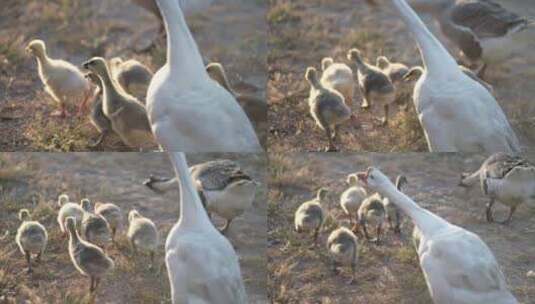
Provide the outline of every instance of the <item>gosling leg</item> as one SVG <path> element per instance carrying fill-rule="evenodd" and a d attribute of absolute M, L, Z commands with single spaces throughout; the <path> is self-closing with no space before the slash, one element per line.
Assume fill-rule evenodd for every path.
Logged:
<path fill-rule="evenodd" d="M 508 225 L 511 221 L 514 213 L 517 207 L 515 206 L 511 207 L 510 208 L 508 217 L 505 221 L 499 222 L 498 222 L 499 224 Z"/>
<path fill-rule="evenodd" d="M 31 255 L 29 251 L 25 251 L 25 255 L 28 266 L 28 270 L 27 273 L 29 274 L 33 272 L 31 264 Z"/>
<path fill-rule="evenodd" d="M 37 262 L 35 263 L 39 263 L 41 262 L 41 258 L 43 251 L 40 251 L 37 256 L 35 261 Z"/>
<path fill-rule="evenodd" d="M 369 109 L 370 105 L 368 101 L 369 97 L 369 94 L 365 93 L 363 97 L 363 98 L 361 106 L 362 109 Z"/>
<path fill-rule="evenodd" d="M 349 285 L 355 284 L 354 283 L 356 279 L 356 264 L 357 263 L 353 262 L 351 264 L 351 278 L 348 282 L 348 286 Z"/>
<path fill-rule="evenodd" d="M 365 221 L 361 222 L 360 226 L 362 226 L 364 233 L 365 237 L 369 242 L 370 238 L 370 237 L 367 230 L 367 226 Z"/>
<path fill-rule="evenodd" d="M 387 105 L 386 103 L 384 106 L 384 116 L 381 120 L 381 125 L 383 126 L 387 126 L 388 124 L 389 107 L 388 103 Z"/>
<path fill-rule="evenodd" d="M 149 269 L 152 270 L 153 268 L 155 258 L 155 254 L 154 251 L 151 251 L 150 254 L 150 262 Z"/>
<path fill-rule="evenodd" d="M 381 241 L 382 227 L 382 226 L 380 223 L 378 226 L 377 224 L 376 231 L 376 244 L 379 245 Z"/>
<path fill-rule="evenodd" d="M 489 202 L 486 206 L 486 216 L 487 222 L 491 223 L 495 221 L 494 220 L 492 209 L 493 204 L 494 206 L 495 201 L 492 197 Z"/>
<path fill-rule="evenodd" d="M 317 227 L 314 232 L 313 238 L 314 246 L 316 247 L 318 244 L 318 239 L 319 235 L 320 227 Z"/>
<path fill-rule="evenodd" d="M 334 143 L 333 137 L 331 131 L 330 126 L 326 126 L 328 127 L 325 127 L 325 132 L 328 139 L 328 142 L 329 144 L 326 150 L 326 152 L 336 152 L 337 150 L 337 149 Z"/>

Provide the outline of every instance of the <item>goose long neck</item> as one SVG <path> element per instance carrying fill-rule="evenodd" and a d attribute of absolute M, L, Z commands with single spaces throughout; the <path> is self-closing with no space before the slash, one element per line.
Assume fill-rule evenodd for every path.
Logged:
<path fill-rule="evenodd" d="M 170 68 L 171 75 L 175 74 L 186 73 L 187 77 L 183 77 L 184 80 L 192 80 L 196 78 L 195 76 L 206 76 L 203 61 L 197 45 L 190 31 L 181 8 L 178 0 L 156 0 L 163 18 L 166 30 L 167 38 L 167 59 L 166 63 Z"/>
<path fill-rule="evenodd" d="M 397 206 L 412 219 L 414 223 L 421 231 L 425 235 L 429 235 L 438 230 L 450 224 L 433 213 L 421 207 L 406 195 L 397 189 L 393 184 L 390 184 L 379 191 L 382 196 L 387 198 Z"/>
<path fill-rule="evenodd" d="M 178 152 L 170 152 L 170 158 L 175 168 L 176 175 L 179 182 L 180 196 L 180 212 L 179 225 L 182 227 L 205 229 L 207 227 L 213 227 L 198 195 L 192 181 L 184 153 Z"/>
<path fill-rule="evenodd" d="M 446 73 L 455 73 L 459 71 L 458 65 L 455 60 L 433 34 L 432 34 L 412 8 L 407 4 L 405 0 L 392 0 L 395 6 L 398 10 L 409 29 L 413 34 L 418 43 L 420 51 L 425 68 L 429 74 L 436 75 L 443 75 Z"/>

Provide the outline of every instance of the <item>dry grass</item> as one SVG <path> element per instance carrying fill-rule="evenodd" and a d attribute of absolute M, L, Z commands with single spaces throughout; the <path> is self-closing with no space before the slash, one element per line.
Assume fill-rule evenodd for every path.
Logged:
<path fill-rule="evenodd" d="M 347 174 L 364 169 L 371 165 L 378 166 L 392 177 L 402 173 L 408 177 L 409 183 L 405 192 L 418 203 L 452 222 L 478 234 L 492 249 L 504 271 L 513 292 L 522 303 L 533 303 L 535 299 L 535 286 L 525 278 L 527 271 L 534 268 L 535 241 L 530 235 L 535 229 L 535 219 L 527 208 L 519 209 L 512 224 L 507 227 L 486 223 L 483 217 L 485 200 L 476 189 L 468 192 L 456 186 L 460 172 L 475 169 L 484 158 L 476 155 L 422 154 L 357 154 L 294 153 L 290 154 L 275 154 L 270 157 L 270 170 L 268 220 L 268 262 L 269 272 L 268 285 L 270 297 L 274 303 L 417 303 L 426 304 L 431 302 L 410 237 L 413 226 L 406 221 L 402 227 L 402 240 L 387 231 L 382 246 L 368 243 L 360 236 L 360 259 L 357 265 L 357 278 L 353 285 L 347 285 L 350 273 L 347 266 L 340 275 L 333 274 L 325 247 L 325 243 L 329 233 L 339 225 L 349 226 L 348 220 L 339 206 L 339 196 L 346 187 L 345 182 Z M 312 198 L 319 187 L 326 187 L 331 190 L 324 205 L 328 215 L 320 237 L 320 246 L 312 249 L 310 236 L 296 234 L 293 228 L 293 214 L 301 203 Z M 505 208 L 497 208 L 500 215 L 505 215 Z"/>
<path fill-rule="evenodd" d="M 10 230 L 10 235 L 5 239 L 0 240 L 0 303 L 93 303 L 156 303 L 170 303 L 169 285 L 163 258 L 165 238 L 178 217 L 178 192 L 170 193 L 164 197 L 154 194 L 140 184 L 149 173 L 172 174 L 166 155 L 162 153 L 139 154 L 135 153 L 98 154 L 94 153 L 46 154 L 9 153 L 0 155 L 0 166 L 4 172 L 14 172 L 0 176 L 0 234 Z M 87 297 L 88 280 L 74 269 L 67 252 L 67 240 L 61 236 L 56 220 L 57 212 L 56 197 L 66 191 L 74 201 L 86 196 L 95 201 L 111 201 L 122 207 L 125 213 L 134 207 L 157 224 L 162 241 L 156 260 L 156 270 L 148 270 L 148 256 L 143 255 L 133 256 L 123 229 L 118 234 L 117 242 L 107 252 L 115 262 L 116 268 L 104 279 L 95 299 Z M 228 235 L 241 258 L 240 262 L 247 290 L 251 303 L 267 303 L 266 286 L 267 273 L 265 256 L 266 222 L 266 209 L 264 203 L 267 191 L 265 187 L 259 187 L 253 207 L 234 221 Z M 49 235 L 49 242 L 41 264 L 34 264 L 34 273 L 27 275 L 25 260 L 13 240 L 19 223 L 16 217 L 19 208 L 30 208 L 34 217 L 46 227 Z M 261 155 L 218 155 L 236 159 L 253 178 L 264 184 L 266 159 Z M 213 159 L 217 155 L 189 156 L 190 164 Z M 216 225 L 221 225 L 221 221 L 217 219 Z"/>
<path fill-rule="evenodd" d="M 63 119 L 48 116 L 57 107 L 42 89 L 42 85 L 38 77 L 35 60 L 24 53 L 25 45 L 32 39 L 39 38 L 45 40 L 50 57 L 65 59 L 78 66 L 84 61 L 94 56 L 109 58 L 117 56 L 137 59 L 156 71 L 165 61 L 165 41 L 159 40 L 157 46 L 148 52 L 136 52 L 158 36 L 156 19 L 129 1 L 92 1 L 69 0 L 39 1 L 35 0 L 21 1 L 8 0 L 0 14 L 0 122 L 0 151 L 131 151 L 114 135 L 97 148 L 90 148 L 89 144 L 98 134 L 85 115 L 78 117 L 74 116 Z M 219 61 L 225 66 L 231 83 L 240 91 L 245 87 L 254 96 L 265 99 L 266 65 L 265 59 L 267 30 L 264 19 L 266 8 L 265 1 L 246 1 L 239 0 L 213 6 L 199 14 L 191 16 L 188 21 L 206 62 Z"/>
<path fill-rule="evenodd" d="M 346 54 L 351 47 L 358 47 L 368 61 L 373 64 L 378 56 L 383 55 L 411 66 L 422 64 L 414 41 L 390 4 L 371 7 L 361 0 L 347 1 L 317 0 L 273 0 L 268 17 L 270 27 L 268 64 L 269 68 L 268 96 L 270 108 L 268 116 L 271 125 L 269 143 L 270 151 L 318 151 L 328 145 L 324 134 L 315 124 L 309 112 L 307 102 L 309 87 L 304 78 L 304 72 L 309 65 L 319 68 L 322 57 L 330 56 L 341 62 L 347 63 Z M 353 102 L 360 124 L 352 121 L 343 124 L 338 146 L 343 151 L 375 151 L 379 152 L 426 151 L 427 147 L 410 98 L 413 84 L 409 83 L 402 87 L 397 102 L 410 105 L 408 111 L 394 110 L 391 126 L 385 128 L 377 125 L 373 118 L 381 116 L 383 110 L 378 108 L 363 112 L 359 107 L 361 97 L 358 89 Z M 523 52 L 500 66 L 492 66 L 487 74 L 489 83 L 494 85 L 497 98 L 526 147 L 534 147 L 535 143 L 532 130 L 535 108 L 531 102 L 533 71 L 531 67 L 535 61 L 535 57 L 531 51 L 532 46 L 527 46 Z M 525 15 L 535 15 L 535 6 L 520 0 L 508 1 L 498 1 Z M 434 32 L 440 35 L 432 23 L 428 22 Z M 535 30 L 530 37 L 535 38 Z"/>

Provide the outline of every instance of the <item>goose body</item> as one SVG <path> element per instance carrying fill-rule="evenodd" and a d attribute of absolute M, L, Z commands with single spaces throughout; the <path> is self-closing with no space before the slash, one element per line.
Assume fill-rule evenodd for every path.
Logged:
<path fill-rule="evenodd" d="M 504 153 L 496 153 L 489 157 L 475 173 L 462 175 L 461 186 L 470 186 L 480 181 L 481 188 L 483 192 L 490 200 L 487 205 L 486 214 L 487 221 L 493 222 L 494 218 L 492 210 L 495 201 L 498 201 L 510 208 L 509 216 L 503 223 L 508 223 L 511 221 L 513 214 L 518 206 L 525 204 L 535 210 L 535 165 L 522 157 L 514 156 Z"/>
<path fill-rule="evenodd" d="M 416 83 L 414 88 L 413 101 L 428 144 L 429 150 L 433 152 L 511 152 L 520 150 L 520 145 L 516 136 L 500 106 L 491 94 L 480 84 L 464 74 L 454 59 L 427 28 L 416 14 L 404 0 L 391 0 L 400 13 L 408 28 L 414 35 L 418 43 L 425 67 L 425 72 Z"/>
<path fill-rule="evenodd" d="M 129 227 L 127 233 L 127 237 L 134 251 L 135 252 L 140 251 L 149 252 L 151 260 L 151 268 L 154 261 L 154 256 L 159 244 L 159 236 L 157 228 L 153 221 L 148 218 L 144 217 L 136 210 L 132 210 L 129 214 L 128 219 L 129 223 Z"/>
<path fill-rule="evenodd" d="M 206 71 L 201 55 L 189 29 L 183 13 L 176 0 L 156 0 L 158 4 L 166 25 L 167 37 L 167 60 L 165 64 L 152 78 L 147 95 L 147 112 L 152 129 L 157 141 L 164 150 L 192 152 L 258 152 L 263 151 L 254 130 L 248 118 L 231 93 L 210 79 Z"/>
<path fill-rule="evenodd" d="M 368 225 L 375 227 L 376 231 L 376 236 L 375 240 L 378 244 L 381 238 L 382 232 L 382 227 L 386 217 L 386 212 L 383 203 L 383 199 L 380 194 L 376 193 L 365 199 L 359 208 L 358 212 L 357 212 L 359 224 L 360 227 L 363 228 L 366 239 L 371 240 L 370 236 L 368 232 Z"/>
<path fill-rule="evenodd" d="M 104 246 L 111 242 L 111 230 L 109 225 L 105 218 L 101 215 L 95 214 L 89 211 L 91 209 L 90 205 L 90 201 L 87 199 L 82 199 L 81 204 L 83 206 L 84 212 L 81 223 L 81 234 L 84 239 L 89 242 L 95 244 L 104 248 Z"/>
<path fill-rule="evenodd" d="M 155 146 L 153 137 L 145 108 L 136 98 L 126 93 L 112 78 L 106 62 L 103 58 L 95 57 L 83 64 L 85 68 L 93 72 L 100 78 L 103 88 L 103 111 L 105 116 L 110 120 L 113 131 L 120 137 L 125 144 L 131 147 L 141 149 L 149 149 Z"/>
<path fill-rule="evenodd" d="M 353 72 L 350 67 L 345 64 L 341 63 L 335 63 L 333 59 L 329 57 L 327 57 L 322 60 L 322 75 L 320 80 L 321 84 L 325 87 L 336 91 L 340 93 L 344 96 L 344 100 L 347 106 L 351 109 L 353 105 L 354 89 L 355 85 L 354 84 Z"/>
<path fill-rule="evenodd" d="M 15 239 L 21 253 L 25 255 L 28 265 L 28 272 L 32 272 L 31 259 L 31 254 L 37 254 L 36 262 L 39 262 L 46 248 L 48 240 L 48 235 L 44 226 L 36 221 L 32 221 L 29 211 L 26 209 L 21 209 L 19 212 L 19 218 L 22 222 L 17 231 L 16 237 Z"/>
<path fill-rule="evenodd" d="M 356 267 L 358 260 L 359 255 L 358 250 L 358 243 L 357 238 L 352 231 L 344 227 L 340 227 L 330 233 L 327 242 L 327 247 L 331 258 L 333 263 L 333 267 L 336 271 L 336 265 L 350 265 L 352 272 L 352 281 L 354 280 Z"/>
<path fill-rule="evenodd" d="M 45 44 L 42 40 L 33 40 L 27 46 L 26 51 L 30 53 L 36 57 L 38 65 L 38 70 L 39 76 L 45 87 L 45 91 L 59 104 L 61 110 L 57 114 L 65 115 L 67 105 L 79 104 L 80 109 L 86 104 L 90 96 L 90 88 L 89 83 L 84 77 L 83 73 L 75 66 L 64 60 L 56 59 L 52 59 L 48 57 Z"/>
<path fill-rule="evenodd" d="M 71 260 L 76 269 L 83 275 L 90 277 L 90 286 L 89 290 L 92 294 L 98 287 L 102 278 L 110 271 L 114 268 L 114 261 L 106 255 L 102 249 L 95 245 L 82 239 L 76 229 L 76 220 L 72 217 L 68 217 L 66 220 L 65 225 L 69 233 L 69 245 L 68 249 Z"/>
<path fill-rule="evenodd" d="M 322 200 L 324 200 L 327 193 L 327 189 L 322 188 L 317 191 L 316 198 L 312 200 L 302 203 L 298 208 L 295 213 L 294 218 L 294 225 L 296 232 L 301 233 L 308 233 L 313 232 L 313 240 L 316 245 L 319 234 L 319 232 L 325 220 L 325 215 L 323 209 L 321 205 Z"/>
<path fill-rule="evenodd" d="M 119 57 L 115 57 L 110 60 L 110 71 L 113 79 L 128 93 L 144 101 L 146 97 L 145 95 L 149 84 L 153 75 L 152 71 L 145 65 L 135 59 L 123 60 Z"/>
<path fill-rule="evenodd" d="M 325 133 L 329 143 L 327 151 L 333 151 L 337 150 L 334 142 L 337 136 L 337 130 L 340 124 L 341 124 L 349 119 L 351 115 L 351 109 L 347 106 L 341 93 L 325 87 L 318 79 L 317 71 L 314 67 L 309 67 L 306 72 L 305 77 L 310 85 L 310 92 L 308 102 L 311 116 L 313 117 L 316 123 Z"/>
<path fill-rule="evenodd" d="M 213 226 L 205 212 L 190 175 L 184 153 L 169 153 L 176 173 L 180 188 L 180 217 L 169 233 L 165 244 L 166 264 L 171 285 L 171 296 L 173 304 L 186 303 L 204 303 L 241 304 L 247 303 L 247 299 L 237 255 L 229 241 Z"/>
<path fill-rule="evenodd" d="M 350 174 L 347 178 L 346 182 L 351 186 L 342 193 L 340 200 L 340 205 L 343 210 L 350 220 L 350 225 L 357 218 L 357 214 L 361 204 L 366 199 L 368 195 L 365 189 L 358 184 L 356 175 Z"/>
<path fill-rule="evenodd" d="M 93 101 L 91 104 L 91 110 L 89 118 L 92 125 L 96 128 L 99 133 L 99 136 L 96 141 L 90 144 L 91 147 L 95 147 L 101 144 L 110 132 L 113 132 L 111 122 L 104 113 L 103 108 L 103 95 L 102 97 L 103 87 L 100 78 L 93 73 L 89 72 L 85 74 L 86 79 L 90 80 L 96 87 L 93 94 Z"/>
<path fill-rule="evenodd" d="M 493 0 L 442 0 L 438 1 L 422 0 L 413 0 L 409 2 L 415 9 L 430 13 L 438 23 L 444 36 L 458 47 L 465 58 L 473 64 L 500 62 L 510 57 L 514 51 L 519 50 L 526 45 L 525 41 L 529 36 L 524 35 L 526 29 L 532 25 L 533 21 L 508 10 Z"/>
<path fill-rule="evenodd" d="M 103 217 L 109 225 L 111 231 L 111 235 L 113 241 L 117 230 L 122 226 L 123 218 L 121 208 L 116 205 L 112 203 L 105 203 L 97 202 L 94 209 L 95 211 L 95 215 Z"/>
<path fill-rule="evenodd" d="M 369 168 L 367 172 L 359 173 L 359 179 L 372 190 L 378 192 L 382 197 L 387 197 L 401 209 L 414 223 L 420 232 L 420 242 L 417 250 L 421 267 L 432 299 L 435 304 L 482 304 L 486 303 L 509 304 L 514 304 L 518 303 L 509 290 L 504 276 L 492 252 L 482 240 L 475 234 L 450 223 L 433 213 L 420 207 L 410 198 L 398 190 L 392 182 L 379 170 L 375 168 Z"/>
<path fill-rule="evenodd" d="M 81 222 L 84 212 L 84 210 L 81 205 L 73 202 L 69 202 L 69 197 L 65 194 L 63 194 L 58 197 L 58 204 L 60 208 L 59 213 L 58 211 L 57 221 L 60 227 L 61 232 L 65 234 L 67 232 L 64 225 L 65 221 L 67 217 L 74 217 L 77 222 Z"/>
<path fill-rule="evenodd" d="M 386 126 L 388 119 L 389 105 L 395 101 L 395 89 L 391 79 L 379 68 L 365 62 L 362 57 L 360 51 L 357 49 L 352 49 L 348 51 L 347 58 L 356 65 L 358 72 L 357 72 L 359 88 L 363 97 L 363 102 L 361 106 L 363 108 L 369 108 L 371 101 L 383 107 L 384 112 L 384 116 L 381 123 Z"/>
<path fill-rule="evenodd" d="M 267 129 L 267 115 L 268 107 L 266 102 L 255 97 L 238 93 L 231 86 L 223 67 L 220 63 L 211 63 L 206 66 L 206 70 L 210 77 L 234 96 L 252 123 L 261 142 L 264 145 L 266 141 Z"/>

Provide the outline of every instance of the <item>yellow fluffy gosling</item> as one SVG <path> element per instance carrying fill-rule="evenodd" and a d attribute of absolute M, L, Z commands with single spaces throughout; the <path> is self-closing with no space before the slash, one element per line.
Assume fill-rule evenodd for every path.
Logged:
<path fill-rule="evenodd" d="M 352 272 L 352 276 L 349 282 L 351 284 L 355 279 L 355 274 L 356 266 L 358 259 L 358 243 L 357 238 L 354 233 L 350 230 L 344 227 L 341 227 L 333 231 L 332 231 L 328 238 L 327 243 L 329 254 L 332 260 L 333 271 L 337 272 L 337 267 L 340 265 L 350 265 Z"/>
<path fill-rule="evenodd" d="M 155 253 L 159 244 L 159 236 L 157 228 L 153 221 L 147 218 L 142 216 L 137 210 L 131 210 L 128 216 L 129 226 L 127 235 L 135 255 L 140 250 L 144 252 L 149 252 L 151 261 L 150 268 L 153 266 Z"/>
<path fill-rule="evenodd" d="M 26 258 L 28 266 L 28 273 L 32 273 L 31 258 L 31 254 L 37 254 L 36 262 L 39 263 L 42 255 L 45 251 L 48 239 L 48 235 L 45 227 L 36 221 L 32 221 L 29 211 L 26 209 L 21 209 L 19 212 L 19 218 L 22 223 L 18 229 L 16 236 L 16 242 L 22 254 L 24 254 Z"/>
<path fill-rule="evenodd" d="M 86 198 L 81 200 L 82 209 L 84 209 L 84 213 L 82 218 L 81 229 L 81 234 L 83 238 L 87 241 L 97 245 L 103 248 L 111 242 L 111 230 L 109 224 L 103 216 L 95 214 L 91 212 L 91 202 Z"/>
<path fill-rule="evenodd" d="M 319 237 L 319 232 L 324 222 L 325 218 L 324 212 L 321 205 L 322 202 L 325 198 L 328 192 L 325 188 L 320 188 L 317 192 L 316 198 L 312 200 L 305 202 L 299 206 L 295 213 L 294 220 L 295 230 L 299 233 L 304 232 L 306 233 L 313 232 L 313 237 L 314 245 L 317 245 L 318 235 Z"/>

